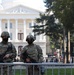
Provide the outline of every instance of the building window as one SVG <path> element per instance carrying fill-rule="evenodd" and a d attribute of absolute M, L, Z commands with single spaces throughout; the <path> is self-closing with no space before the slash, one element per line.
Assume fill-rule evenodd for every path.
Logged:
<path fill-rule="evenodd" d="M 34 37 L 36 41 L 36 33 L 34 33 Z"/>
<path fill-rule="evenodd" d="M 18 33 L 18 40 L 23 40 L 24 36 L 23 38 L 24 34 L 22 33 Z"/>
<path fill-rule="evenodd" d="M 36 23 L 34 23 L 34 26 L 36 26 Z"/>
<path fill-rule="evenodd" d="M 29 33 L 29 35 L 32 35 L 32 33 Z"/>
<path fill-rule="evenodd" d="M 32 24 L 30 22 L 29 24 L 29 28 L 32 28 Z"/>
<path fill-rule="evenodd" d="M 12 23 L 10 23 L 10 27 L 12 30 Z"/>
<path fill-rule="evenodd" d="M 19 57 L 23 48 L 23 46 L 18 46 L 18 55 Z"/>
<path fill-rule="evenodd" d="M 5 23 L 5 29 L 7 29 L 7 23 Z"/>
<path fill-rule="evenodd" d="M 12 33 L 10 33 L 10 40 L 12 40 Z"/>

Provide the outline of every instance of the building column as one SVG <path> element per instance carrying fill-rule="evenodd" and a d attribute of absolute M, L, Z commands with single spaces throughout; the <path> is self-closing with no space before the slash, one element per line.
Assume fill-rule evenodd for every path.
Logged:
<path fill-rule="evenodd" d="M 46 36 L 47 35 L 43 34 L 44 36 L 43 35 L 43 40 L 46 41 Z M 45 20 L 43 24 L 44 24 L 45 26 L 46 22 Z"/>
<path fill-rule="evenodd" d="M 31 23 L 32 25 L 33 26 L 34 26 L 34 21 L 33 19 Z M 34 35 L 34 32 L 32 32 L 32 35 Z M 34 28 L 31 29 L 33 30 Z"/>
<path fill-rule="evenodd" d="M 7 27 L 7 31 L 9 32 L 10 35 L 10 20 L 8 18 L 7 23 L 8 26 Z M 9 40 L 10 42 L 10 37 Z"/>
<path fill-rule="evenodd" d="M 1 37 L 2 29 L 2 27 L 1 29 L 2 25 L 2 20 L 0 20 L 0 35 Z M 0 40 L 1 42 L 1 38 L 0 36 Z"/>
<path fill-rule="evenodd" d="M 1 27 L 2 27 L 2 23 L 0 19 L 0 34 L 0 36 L 2 32 L 2 28 Z"/>
<path fill-rule="evenodd" d="M 39 39 L 40 37 L 39 41 L 43 41 L 42 36 L 42 34 L 40 34 Z M 42 23 L 39 23 L 39 25 L 42 25 Z"/>
<path fill-rule="evenodd" d="M 42 36 L 42 34 L 40 34 L 40 41 L 43 41 Z"/>
<path fill-rule="evenodd" d="M 7 23 L 8 27 L 7 25 L 8 29 L 7 30 L 10 34 L 10 20 L 8 18 Z"/>
<path fill-rule="evenodd" d="M 16 36 L 15 40 L 18 41 L 18 20 L 15 20 L 15 30 L 16 28 L 15 32 L 15 36 Z"/>
<path fill-rule="evenodd" d="M 24 25 L 23 23 L 24 27 L 24 41 L 26 41 L 26 20 L 24 20 Z"/>
<path fill-rule="evenodd" d="M 46 41 L 46 36 L 47 35 L 43 34 L 43 40 Z"/>

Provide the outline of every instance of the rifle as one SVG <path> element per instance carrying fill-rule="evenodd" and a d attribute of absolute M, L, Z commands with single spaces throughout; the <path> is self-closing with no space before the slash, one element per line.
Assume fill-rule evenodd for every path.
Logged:
<path fill-rule="evenodd" d="M 0 63 L 3 63 L 4 61 L 4 57 L 7 53 L 8 52 L 10 51 L 12 47 L 11 46 L 10 44 L 7 48 L 7 49 L 4 53 L 0 54 Z"/>
<path fill-rule="evenodd" d="M 4 53 L 0 54 L 0 63 L 3 63 L 4 61 L 4 56 L 6 55 L 7 49 Z"/>
<path fill-rule="evenodd" d="M 22 57 L 25 63 L 26 61 L 27 63 L 26 59 L 29 58 L 30 60 L 30 62 L 35 63 L 37 63 L 37 61 L 32 58 L 28 55 L 27 51 L 25 51 L 22 55 L 24 56 Z"/>

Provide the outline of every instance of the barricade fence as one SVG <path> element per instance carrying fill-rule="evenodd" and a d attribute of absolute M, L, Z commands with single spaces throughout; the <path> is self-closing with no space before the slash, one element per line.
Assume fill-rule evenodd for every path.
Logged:
<path fill-rule="evenodd" d="M 65 64 L 61 63 L 23 63 L 19 62 L 21 63 L 0 63 L 0 75 L 74 75 L 74 64 L 72 63 Z M 31 69 L 32 74 L 27 73 L 30 71 L 30 70 Z M 38 69 L 38 73 L 36 73 L 35 69 Z M 33 68 L 32 69 L 30 68 L 29 70 L 29 66 Z"/>

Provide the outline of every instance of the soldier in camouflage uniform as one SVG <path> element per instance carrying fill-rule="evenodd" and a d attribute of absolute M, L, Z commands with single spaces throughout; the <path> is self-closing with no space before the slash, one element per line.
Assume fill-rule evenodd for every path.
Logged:
<path fill-rule="evenodd" d="M 9 63 L 13 62 L 13 61 L 16 56 L 16 50 L 14 46 L 11 42 L 8 42 L 8 38 L 10 37 L 8 32 L 7 31 L 3 31 L 1 35 L 2 41 L 0 43 L 0 63 Z M 12 75 L 12 66 L 7 67 L 6 65 L 4 66 L 2 66 L 0 65 L 0 75 L 9 75 L 7 74 Z M 2 67 L 4 69 L 1 70 Z"/>
<path fill-rule="evenodd" d="M 42 62 L 43 61 L 42 57 L 43 58 L 42 50 L 40 46 L 33 43 L 35 40 L 34 36 L 30 35 L 28 35 L 26 39 L 26 40 L 28 44 L 29 45 L 26 45 L 23 49 L 21 53 L 21 58 L 23 62 L 30 63 L 35 63 Z M 28 66 L 28 75 L 35 75 L 39 75 L 39 67 L 38 66 L 34 66 L 34 69 L 33 66 Z M 33 73 L 34 73 L 35 74 L 33 74 Z"/>

